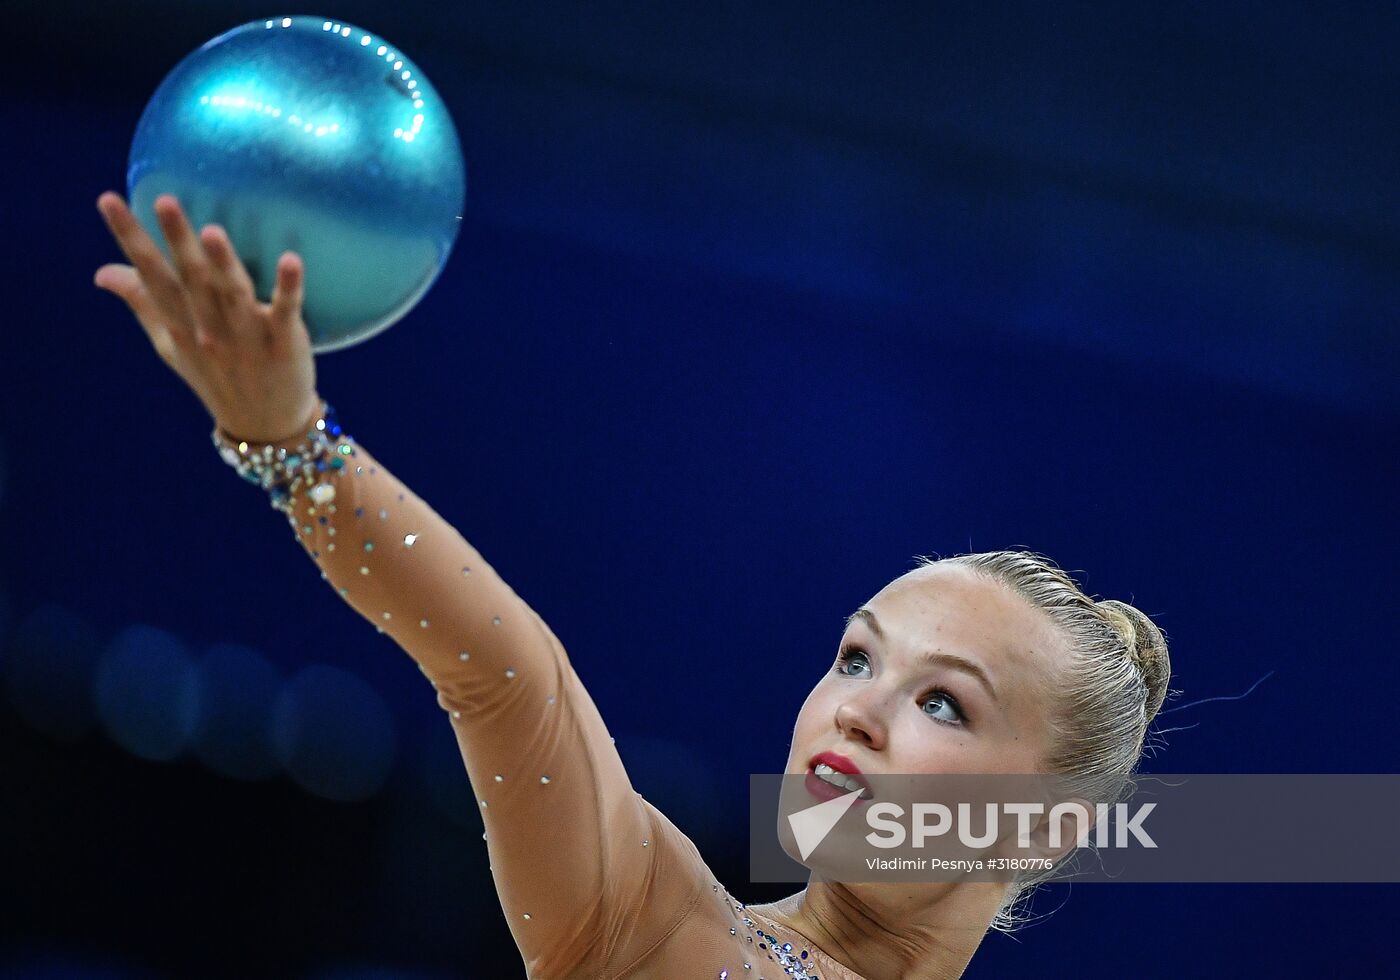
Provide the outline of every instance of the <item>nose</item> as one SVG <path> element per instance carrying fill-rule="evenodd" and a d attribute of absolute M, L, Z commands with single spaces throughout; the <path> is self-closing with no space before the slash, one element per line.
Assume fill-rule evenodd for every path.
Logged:
<path fill-rule="evenodd" d="M 884 747 L 888 736 L 888 728 L 885 718 L 885 711 L 881 700 L 872 689 L 868 688 L 844 700 L 838 705 L 834 719 L 837 728 L 844 736 L 863 745 L 872 750 L 878 750 Z"/>

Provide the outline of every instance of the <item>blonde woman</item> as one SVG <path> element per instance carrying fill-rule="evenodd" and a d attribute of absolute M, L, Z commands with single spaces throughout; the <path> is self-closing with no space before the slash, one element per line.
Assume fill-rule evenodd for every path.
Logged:
<path fill-rule="evenodd" d="M 344 431 L 318 393 L 309 336 L 301 316 L 303 266 L 293 252 L 280 257 L 272 301 L 260 302 L 223 229 L 210 224 L 196 234 L 172 195 L 154 205 L 174 262 L 168 262 L 116 193 L 106 192 L 97 205 L 129 263 L 104 265 L 94 281 L 126 302 L 162 359 L 200 398 L 216 424 L 211 438 L 230 466 L 263 488 L 336 594 L 417 661 L 456 737 L 483 818 L 497 894 L 531 978 L 823 978 L 827 980 L 901 980 L 960 976 L 988 931 L 1007 924 L 1013 903 L 1030 881 L 933 883 L 923 888 L 819 881 L 777 904 L 747 907 L 728 893 L 684 834 L 634 790 L 599 713 L 555 634 L 457 531 Z M 786 773 L 812 773 L 818 764 L 861 773 L 1069 773 L 1100 800 L 1115 798 L 1137 765 L 1147 727 L 1165 697 L 1170 668 L 1163 636 L 1141 612 L 1119 602 L 1090 600 L 1059 568 L 1030 553 L 998 552 L 927 562 L 888 584 L 852 614 L 831 670 L 817 683 L 797 717 Z"/>

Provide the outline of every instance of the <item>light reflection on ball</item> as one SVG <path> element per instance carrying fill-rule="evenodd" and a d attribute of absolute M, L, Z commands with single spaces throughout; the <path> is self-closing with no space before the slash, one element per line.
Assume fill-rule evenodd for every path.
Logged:
<path fill-rule="evenodd" d="M 249 22 L 213 39 L 181 61 L 161 83 L 138 123 L 130 154 L 127 185 L 132 209 L 154 239 L 167 248 L 152 209 L 159 194 L 175 193 L 196 229 L 209 222 L 224 226 L 264 301 L 271 299 L 278 257 L 288 249 L 301 254 L 306 270 L 304 317 L 317 353 L 347 347 L 381 332 L 406 314 L 427 291 L 445 264 L 459 229 L 465 198 L 465 167 L 455 127 L 438 93 L 410 59 L 382 37 L 349 24 L 297 15 Z"/>

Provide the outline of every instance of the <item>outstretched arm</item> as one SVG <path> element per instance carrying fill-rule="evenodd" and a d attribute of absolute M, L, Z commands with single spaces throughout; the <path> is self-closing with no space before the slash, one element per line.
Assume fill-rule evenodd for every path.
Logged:
<path fill-rule="evenodd" d="M 679 831 L 634 792 L 598 712 L 554 634 L 459 533 L 358 443 L 311 486 L 294 487 L 280 502 L 294 533 L 341 597 L 412 656 L 437 690 L 437 701 L 453 725 L 484 821 L 492 866 L 505 915 L 533 977 L 609 976 L 644 957 L 687 913 L 702 886 L 699 855 Z M 207 225 L 196 238 L 173 196 L 158 198 L 155 208 L 175 262 L 172 269 L 116 193 L 101 196 L 98 206 L 131 265 L 104 265 L 94 281 L 126 301 L 161 357 L 197 394 L 214 419 L 216 438 L 285 447 L 298 445 L 321 412 L 308 333 L 301 317 L 302 267 L 293 252 L 282 255 L 272 302 L 260 303 L 222 228 Z"/>
<path fill-rule="evenodd" d="M 647 902 L 654 830 L 650 810 L 634 792 L 600 716 L 555 635 L 463 536 L 357 443 L 339 470 L 326 470 L 320 479 L 335 490 L 334 499 L 318 506 L 303 489 L 289 501 L 292 532 L 342 598 L 413 657 L 437 691 L 437 702 L 453 725 L 486 829 L 492 867 L 505 915 L 533 976 L 597 975 Z M 297 438 L 277 444 L 291 450 Z"/>

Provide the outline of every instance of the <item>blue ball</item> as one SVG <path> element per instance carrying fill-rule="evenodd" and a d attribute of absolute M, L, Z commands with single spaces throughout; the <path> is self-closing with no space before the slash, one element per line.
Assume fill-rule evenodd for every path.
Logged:
<path fill-rule="evenodd" d="M 305 265 L 304 317 L 316 352 L 345 348 L 379 333 L 404 316 L 429 289 L 448 258 L 460 226 L 465 198 L 465 167 L 455 127 L 438 92 L 404 53 L 385 39 L 349 24 L 306 15 L 252 21 L 214 38 L 180 62 L 161 83 L 138 122 L 129 160 L 128 196 L 137 218 L 170 255 L 152 207 L 161 193 L 176 194 L 196 230 L 209 222 L 223 225 L 264 302 L 271 299 L 279 256 L 288 249 L 301 254 Z"/>

